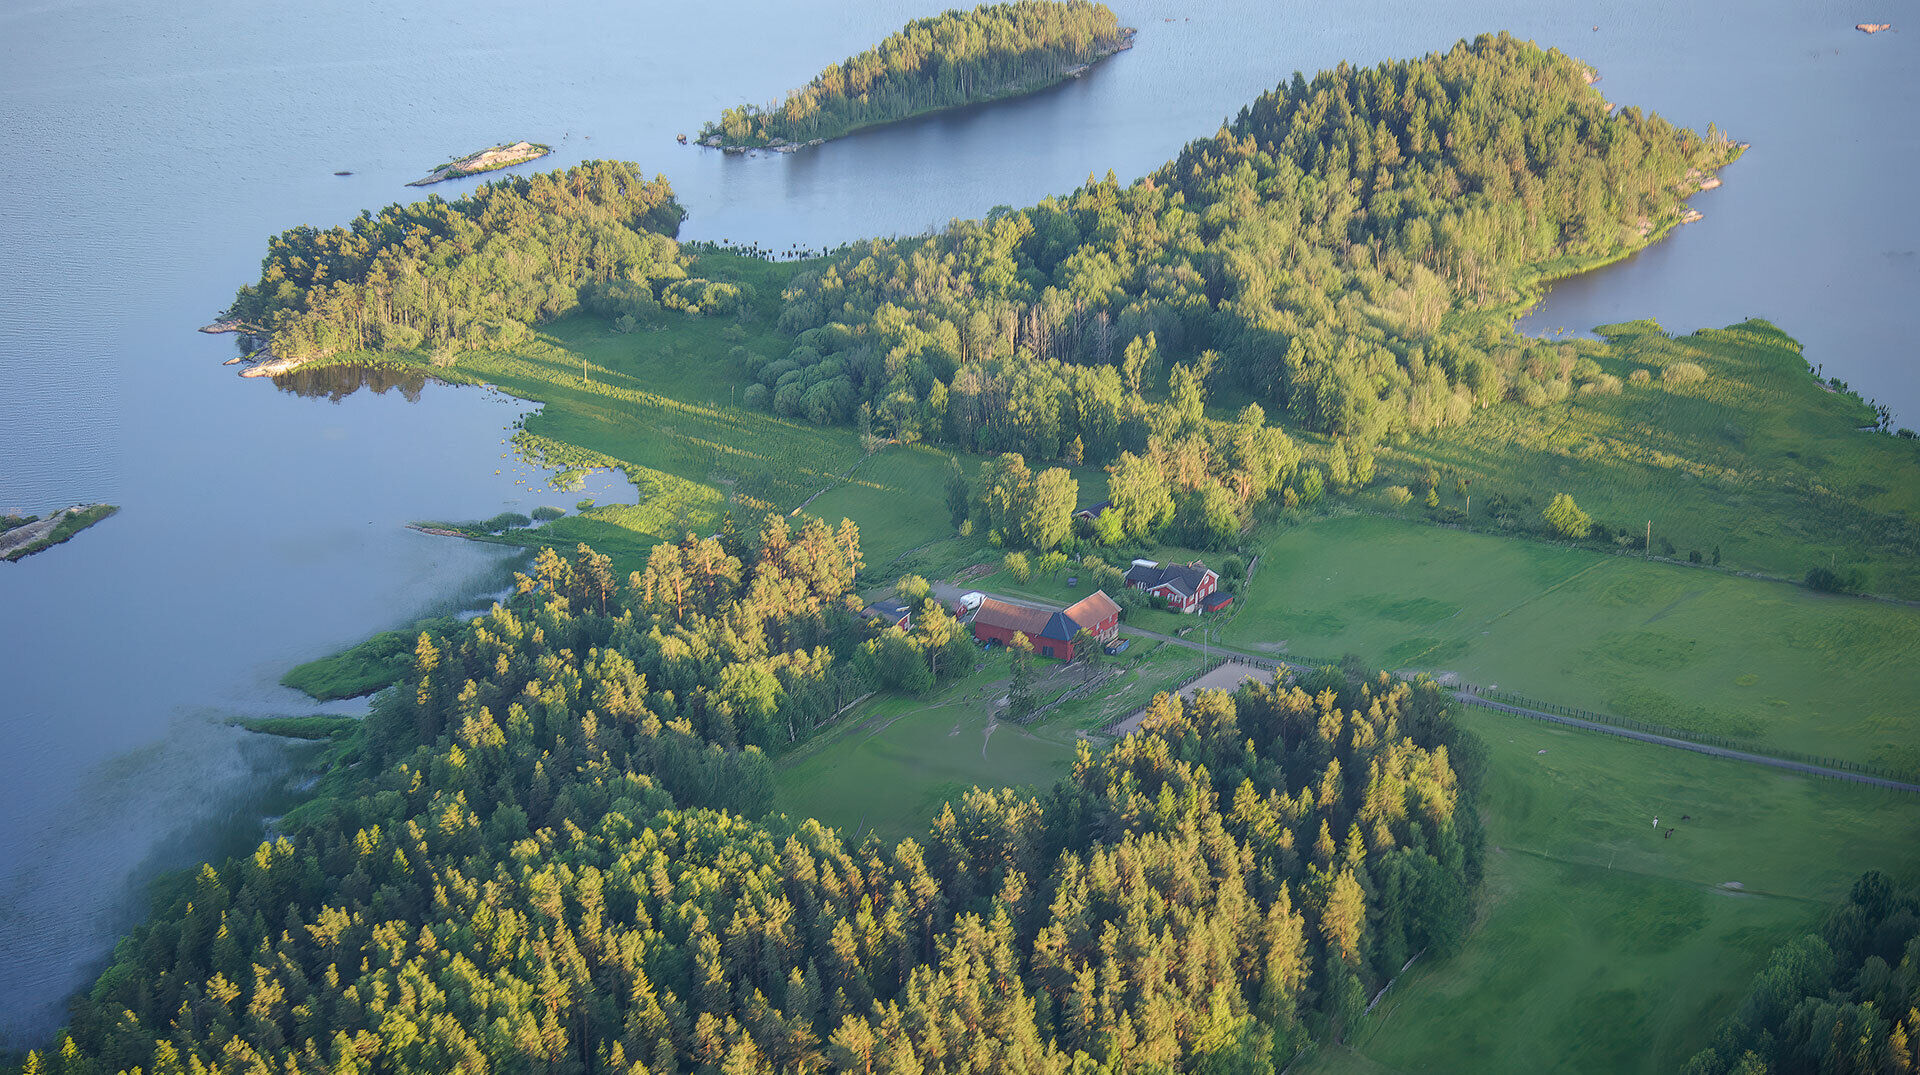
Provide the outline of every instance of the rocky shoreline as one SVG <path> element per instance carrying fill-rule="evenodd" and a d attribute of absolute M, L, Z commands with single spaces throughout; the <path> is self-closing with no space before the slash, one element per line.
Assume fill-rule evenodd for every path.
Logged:
<path fill-rule="evenodd" d="M 408 186 L 424 186 L 481 173 L 503 169 L 543 157 L 552 153 L 551 147 L 522 140 L 515 143 L 497 145 L 448 162 L 421 179 L 410 182 Z"/>
<path fill-rule="evenodd" d="M 247 368 L 240 371 L 239 376 L 252 378 L 276 376 L 291 371 L 304 363 L 307 359 L 275 356 L 272 352 L 269 334 L 257 326 L 230 317 L 219 319 L 198 329 L 201 333 L 216 334 L 237 333 L 261 344 L 256 350 L 227 359 L 222 365 L 247 364 Z"/>
<path fill-rule="evenodd" d="M 117 506 L 101 503 L 68 506 L 44 518 L 22 522 L 0 532 L 0 560 L 16 561 L 65 541 L 87 528 L 119 511 Z M 63 525 L 78 517 L 91 515 L 64 534 L 59 533 Z"/>

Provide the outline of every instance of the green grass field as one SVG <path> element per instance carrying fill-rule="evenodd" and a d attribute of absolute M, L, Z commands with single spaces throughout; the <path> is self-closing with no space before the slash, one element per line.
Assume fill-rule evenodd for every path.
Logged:
<path fill-rule="evenodd" d="M 1472 478 L 1473 526 L 1496 526 L 1486 513 L 1491 493 L 1509 498 L 1515 523 L 1538 528 L 1540 512 L 1557 492 L 1569 492 L 1596 520 L 1638 536 L 1651 520 L 1655 543 L 1670 539 L 1680 557 L 1696 550 L 1706 557 L 1718 546 L 1726 563 L 1799 581 L 1812 566 L 1863 566 L 1870 591 L 1920 599 L 1920 442 L 1858 430 L 1875 422 L 1873 412 L 1857 399 L 1831 391 L 1815 379 L 1795 342 L 1762 320 L 1669 340 L 1651 321 L 1603 327 L 1610 345 L 1570 344 L 1625 381 L 1638 368 L 1654 374 L 1647 385 L 1626 384 L 1619 395 L 1584 394 L 1544 407 L 1499 406 L 1479 411 L 1466 424 L 1380 451 L 1378 476 L 1366 499 L 1385 507 L 1384 487 L 1415 483 L 1430 465 L 1443 474 L 1442 503 L 1460 508 L 1453 477 Z M 1702 384 L 1676 385 L 1660 377 L 1665 367 L 1684 361 L 1697 363 L 1708 375 Z"/>
<path fill-rule="evenodd" d="M 1037 735 L 1035 730 L 1004 722 L 989 724 L 998 699 L 1005 694 L 1008 674 L 1006 653 L 999 650 L 969 675 L 948 685 L 930 699 L 880 694 L 844 717 L 840 726 L 779 760 L 777 809 L 796 817 L 815 817 L 856 839 L 872 832 L 887 840 L 922 835 L 942 804 L 973 786 L 1040 787 L 1068 773 L 1074 753 L 1070 738 Z"/>
<path fill-rule="evenodd" d="M 719 319 L 669 313 L 631 333 L 618 333 L 606 319 L 582 315 L 555 321 L 509 352 L 463 352 L 453 367 L 431 371 L 448 380 L 491 384 L 517 397 L 545 404 L 516 435 L 516 446 L 531 459 L 558 468 L 616 467 L 639 488 L 636 504 L 601 504 L 536 529 L 512 531 L 499 541 L 530 546 L 552 545 L 566 551 L 583 541 L 614 557 L 619 573 L 640 568 L 653 543 L 713 532 L 729 510 L 743 529 L 755 528 L 769 510 L 790 511 L 827 489 L 806 511 L 834 522 L 848 516 L 861 525 L 866 560 L 877 565 L 949 532 L 942 500 L 948 457 L 925 447 L 890 447 L 866 459 L 854 430 L 821 427 L 736 405 L 733 395 L 749 383 L 747 358 L 784 356 L 792 341 L 773 329 L 781 289 L 796 265 L 710 252 L 697 260 L 700 275 L 747 284 L 755 297 L 744 317 Z"/>
<path fill-rule="evenodd" d="M 1481 808 L 1488 827 L 1488 865 L 1478 925 L 1463 951 L 1445 962 L 1417 964 L 1396 983 L 1348 1045 L 1324 1050 L 1301 1072 L 1530 1072 L 1556 1070 L 1655 1072 L 1677 1071 L 1736 1003 L 1775 944 L 1814 927 L 1860 872 L 1874 867 L 1907 878 L 1920 870 L 1920 797 L 1807 777 L 1471 709 L 1461 719 L 1490 746 L 1491 764 Z"/>
<path fill-rule="evenodd" d="M 1067 774 L 1080 734 L 1092 734 L 1147 704 L 1156 692 L 1171 691 L 1200 672 L 1205 663 L 1198 653 L 1161 643 L 1135 644 L 1124 657 L 1110 662 L 1121 674 L 1089 697 L 1065 702 L 1030 727 L 998 721 L 990 737 L 985 732 L 1008 686 L 1008 660 L 1004 650 L 993 651 L 974 672 L 924 699 L 895 695 L 878 695 L 844 717 L 841 725 L 778 761 L 778 809 L 795 817 L 813 816 L 850 834 L 874 833 L 887 840 L 923 835 L 943 804 L 973 787 L 1044 787 Z M 1040 660 L 1036 694 L 1045 701 L 1065 690 L 1045 677 L 1063 666 Z"/>
<path fill-rule="evenodd" d="M 1713 571 L 1367 515 L 1315 520 L 1273 533 L 1224 638 L 1229 645 L 1333 660 L 1350 653 L 1384 667 L 1455 671 L 1472 684 L 1496 685 L 1539 699 L 1742 740 L 1757 749 L 1784 749 L 1904 768 L 1920 768 L 1920 717 L 1911 701 L 1920 694 L 1920 608 L 1839 596 Z"/>

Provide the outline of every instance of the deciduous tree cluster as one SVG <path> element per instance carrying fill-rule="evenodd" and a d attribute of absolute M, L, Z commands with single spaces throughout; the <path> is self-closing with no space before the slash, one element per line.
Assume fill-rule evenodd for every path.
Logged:
<path fill-rule="evenodd" d="M 1819 932 L 1800 937 L 1776 949 L 1735 1013 L 1718 1027 L 1713 1044 L 1692 1057 L 1685 1070 L 1690 1075 L 1879 1075 L 1920 1070 L 1920 889 L 1897 886 L 1886 875 L 1873 871 L 1862 875 Z"/>

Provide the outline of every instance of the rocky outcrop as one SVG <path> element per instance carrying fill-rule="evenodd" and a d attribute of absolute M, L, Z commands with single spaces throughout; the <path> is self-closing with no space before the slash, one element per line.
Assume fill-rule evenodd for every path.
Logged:
<path fill-rule="evenodd" d="M 0 532 L 0 560 L 15 561 L 66 540 L 83 529 L 117 512 L 117 507 L 105 504 L 84 504 L 63 508 L 44 518 L 12 527 Z M 56 534 L 62 524 L 75 515 L 92 514 L 93 518 L 81 521 L 76 529 L 65 535 Z"/>
<path fill-rule="evenodd" d="M 1856 25 L 1855 29 L 1870 35 L 1883 31 L 1892 30 L 1893 26 L 1889 23 L 1861 23 Z"/>
<path fill-rule="evenodd" d="M 411 182 L 407 186 L 423 186 L 480 173 L 502 169 L 546 156 L 553 151 L 547 146 L 523 141 L 507 145 L 498 145 L 458 159 L 441 166 L 424 178 Z"/>
<path fill-rule="evenodd" d="M 276 357 L 264 349 L 259 353 L 262 357 L 240 373 L 243 378 L 270 377 L 289 372 L 301 365 L 306 359 Z"/>

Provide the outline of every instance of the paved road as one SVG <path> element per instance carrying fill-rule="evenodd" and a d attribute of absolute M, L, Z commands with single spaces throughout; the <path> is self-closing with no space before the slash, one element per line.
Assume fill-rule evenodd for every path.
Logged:
<path fill-rule="evenodd" d="M 1635 740 L 1778 769 L 1920 794 L 1920 785 L 1860 773 L 1710 745 L 1488 700 L 1464 690 L 1452 691 L 1452 696 L 1463 703 L 1544 721 L 1614 735 Z M 1283 666 L 1301 672 L 1310 667 L 1262 655 L 1124 625 L 1119 629 L 1123 634 L 1147 638 L 1232 658 Z M 942 582 L 933 583 L 933 594 L 951 607 L 969 588 Z M 986 595 L 1014 604 L 1035 607 L 1051 607 L 1028 599 L 992 593 Z"/>

